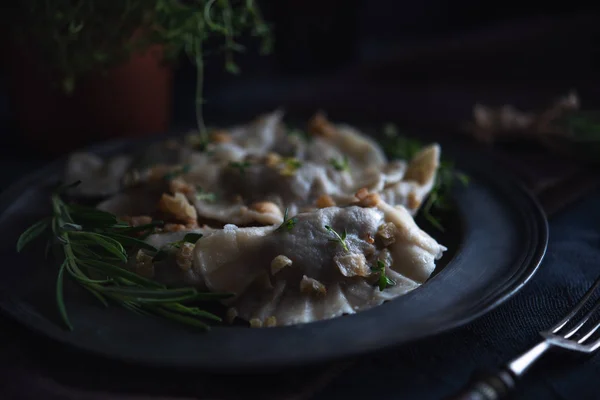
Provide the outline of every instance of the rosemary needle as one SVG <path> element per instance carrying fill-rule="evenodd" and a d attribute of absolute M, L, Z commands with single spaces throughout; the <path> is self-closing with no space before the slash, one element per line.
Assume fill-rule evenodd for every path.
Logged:
<path fill-rule="evenodd" d="M 105 306 L 111 301 L 133 312 L 158 316 L 205 329 L 209 327 L 202 319 L 220 321 L 219 317 L 196 307 L 187 306 L 188 302 L 218 300 L 232 295 L 225 293 L 202 293 L 193 288 L 168 288 L 161 284 L 132 272 L 124 267 L 132 250 L 141 249 L 158 253 L 158 249 L 137 238 L 127 235 L 136 232 L 151 231 L 158 223 L 154 222 L 137 229 L 122 223 L 112 214 L 92 208 L 68 204 L 63 201 L 60 195 L 65 188 L 59 188 L 51 197 L 53 212 L 52 216 L 39 221 L 23 232 L 16 243 L 17 251 L 21 252 L 25 246 L 46 232 L 51 230 L 50 245 L 60 248 L 63 259 L 59 267 L 56 285 L 56 299 L 58 311 L 65 325 L 69 330 L 73 329 L 64 300 L 64 286 L 65 272 L 76 282 L 85 288 Z M 200 239 L 202 235 L 197 233 L 189 233 L 181 242 L 194 242 Z M 178 241 L 174 246 L 181 245 Z"/>

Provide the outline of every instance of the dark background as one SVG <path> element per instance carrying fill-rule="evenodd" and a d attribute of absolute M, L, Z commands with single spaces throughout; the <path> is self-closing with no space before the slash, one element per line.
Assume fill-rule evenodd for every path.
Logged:
<path fill-rule="evenodd" d="M 304 116 L 322 108 L 334 118 L 355 117 L 369 121 L 394 120 L 403 124 L 423 128 L 446 129 L 469 117 L 473 103 L 479 101 L 497 104 L 512 102 L 519 106 L 540 107 L 570 89 L 577 89 L 586 105 L 593 106 L 596 100 L 599 65 L 598 48 L 597 5 L 582 1 L 552 2 L 515 1 L 481 2 L 472 0 L 411 2 L 392 0 L 304 0 L 270 1 L 261 2 L 265 18 L 275 26 L 276 47 L 273 55 L 262 57 L 251 50 L 237 58 L 243 74 L 235 77 L 224 72 L 222 60 L 214 56 L 207 60 L 205 96 L 207 100 L 205 111 L 209 122 L 245 119 L 282 105 L 290 113 Z M 194 125 L 194 71 L 189 62 L 182 56 L 176 71 L 173 108 L 173 129 L 184 129 Z M 6 76 L 2 76 L 0 90 L 0 115 L 3 149 L 6 156 L 16 157 L 22 146 L 11 118 L 10 103 L 4 90 Z"/>

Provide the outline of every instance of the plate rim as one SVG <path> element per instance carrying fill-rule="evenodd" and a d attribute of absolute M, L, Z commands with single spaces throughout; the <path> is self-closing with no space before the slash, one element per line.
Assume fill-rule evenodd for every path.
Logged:
<path fill-rule="evenodd" d="M 238 367 L 219 365 L 209 366 L 207 362 L 179 362 L 171 358 L 165 359 L 141 359 L 123 354 L 117 355 L 112 353 L 104 352 L 100 348 L 69 340 L 67 335 L 56 334 L 21 317 L 17 311 L 5 305 L 18 304 L 19 301 L 0 290 L 0 313 L 30 331 L 54 342 L 87 355 L 138 366 L 173 368 L 192 368 L 209 370 L 217 372 L 239 372 L 254 368 L 267 369 L 276 368 L 284 364 L 288 367 L 298 367 L 360 356 L 367 353 L 378 352 L 437 336 L 443 333 L 452 331 L 476 320 L 503 304 L 521 290 L 534 276 L 539 269 L 546 254 L 549 238 L 549 224 L 545 213 L 539 201 L 520 179 L 509 173 L 497 169 L 497 164 L 487 163 L 481 170 L 484 176 L 489 175 L 501 179 L 492 186 L 508 185 L 519 192 L 520 203 L 527 202 L 530 209 L 531 223 L 537 240 L 533 247 L 529 247 L 524 259 L 519 261 L 519 266 L 503 286 L 497 289 L 484 301 L 479 303 L 461 318 L 457 318 L 422 335 L 417 338 L 400 340 L 395 343 L 387 343 L 372 349 L 351 350 L 340 354 L 335 354 L 324 359 L 322 355 L 308 355 L 299 359 L 289 359 L 285 362 L 271 362 L 259 365 L 253 364 L 244 364 Z M 4 215 L 11 201 L 34 183 L 51 174 L 55 174 L 68 158 L 68 154 L 28 174 L 11 184 L 0 193 L 0 215 Z M 102 154 L 106 152 L 114 154 L 125 151 L 130 147 L 134 147 L 161 139 L 179 136 L 179 133 L 151 135 L 141 139 L 131 138 L 108 141 L 78 150 Z M 452 145 L 445 145 L 451 155 L 456 156 L 464 150 Z"/>

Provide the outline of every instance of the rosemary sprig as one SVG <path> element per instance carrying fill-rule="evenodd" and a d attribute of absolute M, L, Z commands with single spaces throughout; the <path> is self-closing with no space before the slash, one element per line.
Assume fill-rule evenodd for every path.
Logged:
<path fill-rule="evenodd" d="M 347 232 L 345 228 L 341 235 L 336 232 L 331 226 L 325 225 L 325 229 L 329 232 L 335 236 L 335 238 L 333 239 L 329 239 L 329 241 L 336 242 L 340 244 L 346 252 L 350 252 L 346 242 L 347 234 Z"/>
<path fill-rule="evenodd" d="M 345 171 L 349 171 L 350 167 L 349 166 L 349 161 L 347 156 L 344 156 L 342 160 L 341 161 L 333 158 L 329 160 L 329 162 L 333 167 L 335 169 L 340 172 Z"/>
<path fill-rule="evenodd" d="M 185 305 L 192 301 L 225 298 L 231 295 L 222 293 L 200 293 L 194 288 L 168 288 L 161 284 L 132 272 L 124 267 L 128 260 L 129 250 L 142 249 L 157 251 L 153 246 L 128 235 L 140 227 L 133 228 L 121 222 L 112 214 L 91 208 L 67 204 L 61 197 L 65 186 L 52 193 L 51 200 L 53 212 L 51 217 L 46 218 L 34 224 L 21 235 L 17 243 L 17 250 L 22 252 L 23 248 L 48 230 L 52 232 L 50 243 L 60 249 L 60 254 L 63 258 L 58 273 L 56 285 L 56 299 L 59 312 L 64 323 L 69 330 L 73 330 L 64 301 L 64 272 L 86 289 L 105 305 L 110 301 L 120 305 L 129 310 L 143 314 L 156 315 L 203 328 L 210 327 L 199 318 L 220 321 L 220 318 L 196 307 Z M 183 241 L 194 241 L 200 239 L 200 234 L 187 234 Z M 150 224 L 141 228 L 147 230 L 155 225 Z"/>
<path fill-rule="evenodd" d="M 285 230 L 289 231 L 293 229 L 297 222 L 297 217 L 288 218 L 288 208 L 286 208 L 284 212 L 283 222 L 282 223 L 279 227 L 275 229 L 275 232 L 281 231 L 285 229 Z"/>
<path fill-rule="evenodd" d="M 377 260 L 377 267 L 371 267 L 371 270 L 374 274 L 378 274 L 379 276 L 377 283 L 380 291 L 382 291 L 389 287 L 395 286 L 396 282 L 387 276 L 385 270 L 385 265 L 383 261 Z"/>

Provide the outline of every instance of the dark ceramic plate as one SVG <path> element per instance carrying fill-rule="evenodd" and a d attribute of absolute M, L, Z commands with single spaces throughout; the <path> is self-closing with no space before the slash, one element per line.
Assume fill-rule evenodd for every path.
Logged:
<path fill-rule="evenodd" d="M 216 327 L 206 334 L 167 321 L 136 315 L 116 307 L 103 308 L 81 289 L 66 282 L 66 306 L 76 330 L 69 332 L 64 329 L 57 315 L 54 293 L 56 267 L 43 260 L 43 242 L 21 255 L 15 254 L 15 244 L 19 233 L 40 217 L 49 213 L 49 187 L 58 181 L 63 164 L 58 163 L 29 176 L 13 186 L 0 197 L 0 228 L 2 235 L 0 276 L 0 309 L 29 328 L 64 344 L 105 357 L 153 366 L 194 367 L 216 370 L 238 370 L 298 365 L 335 359 L 374 351 L 420 339 L 463 325 L 499 305 L 523 286 L 536 271 L 545 253 L 548 231 L 546 219 L 538 204 L 522 186 L 496 171 L 474 155 L 455 150 L 449 152 L 461 169 L 471 176 L 471 185 L 455 192 L 456 211 L 445 217 L 446 232 L 440 235 L 431 227 L 424 228 L 449 248 L 432 278 L 421 287 L 406 295 L 376 308 L 354 315 L 303 325 L 265 329 L 250 329 L 243 327 Z M 132 143 L 121 142 L 98 147 L 94 150 L 106 156 L 131 148 Z"/>

